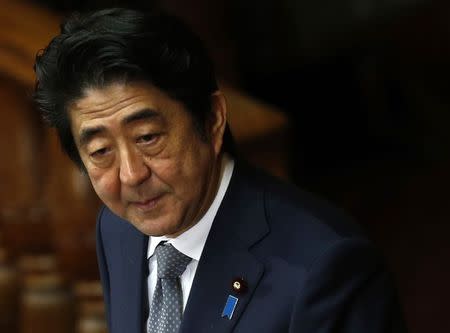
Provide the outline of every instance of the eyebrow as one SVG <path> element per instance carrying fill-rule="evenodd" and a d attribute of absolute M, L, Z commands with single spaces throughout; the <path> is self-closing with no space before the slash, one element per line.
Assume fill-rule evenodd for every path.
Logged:
<path fill-rule="evenodd" d="M 85 146 L 92 138 L 101 133 L 106 131 L 106 128 L 103 126 L 98 126 L 96 127 L 86 128 L 81 130 L 79 142 L 80 146 Z"/>
<path fill-rule="evenodd" d="M 127 116 L 121 121 L 122 125 L 126 125 L 136 121 L 160 117 L 160 113 L 155 110 L 147 108 L 142 110 L 141 110 Z"/>
<path fill-rule="evenodd" d="M 136 112 L 127 116 L 121 120 L 121 125 L 125 125 L 142 120 L 156 118 L 160 116 L 160 113 L 155 110 L 147 108 Z M 86 145 L 93 137 L 106 131 L 106 127 L 101 125 L 100 126 L 92 127 L 85 128 L 81 130 L 79 142 L 80 146 Z"/>

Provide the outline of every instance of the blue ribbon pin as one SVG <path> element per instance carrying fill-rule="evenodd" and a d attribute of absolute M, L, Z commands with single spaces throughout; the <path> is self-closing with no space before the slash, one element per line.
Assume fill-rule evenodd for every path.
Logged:
<path fill-rule="evenodd" d="M 238 298 L 237 298 L 233 296 L 229 295 L 226 303 L 222 313 L 222 317 L 228 317 L 228 318 L 230 321 L 232 317 L 238 301 Z"/>

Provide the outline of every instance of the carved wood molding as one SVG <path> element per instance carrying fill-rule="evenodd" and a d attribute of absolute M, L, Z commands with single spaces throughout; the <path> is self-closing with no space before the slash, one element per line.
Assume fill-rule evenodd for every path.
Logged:
<path fill-rule="evenodd" d="M 48 10 L 41 8 L 21 0 L 0 0 L 0 72 L 5 74 L 28 86 L 32 86 L 35 81 L 33 67 L 34 61 L 37 51 L 45 47 L 53 35 L 57 33 L 60 19 L 58 15 L 52 13 Z"/>

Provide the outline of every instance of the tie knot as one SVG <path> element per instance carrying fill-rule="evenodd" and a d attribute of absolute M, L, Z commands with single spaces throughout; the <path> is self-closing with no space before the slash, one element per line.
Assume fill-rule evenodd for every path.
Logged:
<path fill-rule="evenodd" d="M 187 256 L 180 252 L 170 244 L 160 244 L 156 247 L 155 251 L 157 262 L 157 272 L 158 278 L 169 278 L 178 278 L 185 271 L 186 267 L 191 260 L 191 258 Z"/>

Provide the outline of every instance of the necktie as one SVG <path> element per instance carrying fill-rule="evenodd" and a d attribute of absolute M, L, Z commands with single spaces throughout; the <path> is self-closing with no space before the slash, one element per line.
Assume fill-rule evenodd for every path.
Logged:
<path fill-rule="evenodd" d="M 180 326 L 183 309 L 183 305 L 182 292 L 179 278 L 186 268 L 191 258 L 178 251 L 170 244 L 160 244 L 156 247 L 155 252 L 157 263 L 157 274 L 158 278 L 150 309 L 150 317 L 148 333 L 177 333 Z"/>

